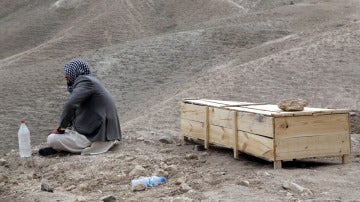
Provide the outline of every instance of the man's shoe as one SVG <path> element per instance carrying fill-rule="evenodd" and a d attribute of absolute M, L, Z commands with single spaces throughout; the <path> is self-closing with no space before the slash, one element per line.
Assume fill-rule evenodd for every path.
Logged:
<path fill-rule="evenodd" d="M 52 155 L 59 153 L 58 151 L 50 147 L 46 147 L 46 148 L 39 149 L 39 155 L 43 156 L 47 156 Z"/>

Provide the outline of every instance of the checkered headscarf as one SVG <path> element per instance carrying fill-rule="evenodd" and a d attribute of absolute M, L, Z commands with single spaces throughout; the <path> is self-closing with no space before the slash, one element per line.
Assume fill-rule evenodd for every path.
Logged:
<path fill-rule="evenodd" d="M 77 59 L 70 62 L 65 65 L 64 70 L 68 77 L 71 82 L 71 85 L 68 85 L 68 91 L 71 93 L 73 89 L 73 85 L 77 77 L 81 75 L 87 75 L 91 74 L 89 67 L 89 66 L 85 61 Z"/>

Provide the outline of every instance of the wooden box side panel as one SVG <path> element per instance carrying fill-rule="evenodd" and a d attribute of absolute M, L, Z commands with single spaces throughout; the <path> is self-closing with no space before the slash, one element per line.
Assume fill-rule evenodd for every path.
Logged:
<path fill-rule="evenodd" d="M 210 125 L 209 134 L 209 141 L 210 143 L 214 143 L 228 148 L 233 148 L 235 143 L 234 140 L 234 133 L 232 129 L 230 129 L 220 126 Z"/>
<path fill-rule="evenodd" d="M 206 118 L 206 110 L 207 106 L 203 106 L 191 104 L 183 103 L 181 105 L 181 119 L 185 119 L 190 120 L 201 122 L 205 122 Z"/>
<path fill-rule="evenodd" d="M 350 125 L 349 126 L 348 114 L 333 114 L 331 115 L 307 116 L 283 117 L 279 118 L 275 118 L 275 138 L 287 138 L 292 137 L 313 136 L 317 136 L 326 135 L 324 136 L 335 134 L 348 134 Z"/>
<path fill-rule="evenodd" d="M 238 134 L 238 147 L 240 151 L 259 157 L 269 161 L 274 161 L 274 141 L 273 139 L 262 136 L 249 133 L 243 131 L 239 131 Z"/>
<path fill-rule="evenodd" d="M 285 138 L 275 139 L 275 147 L 276 153 L 275 160 L 289 160 L 296 159 L 313 157 L 330 156 L 341 156 L 345 154 L 350 154 L 350 139 L 349 134 L 329 134 L 331 135 L 309 136 L 289 138 Z"/>
<path fill-rule="evenodd" d="M 267 116 L 261 114 L 242 112 L 237 112 L 237 124 L 238 130 L 245 131 L 251 133 L 260 135 L 272 138 L 274 137 L 274 128 L 273 117 Z"/>
<path fill-rule="evenodd" d="M 209 110 L 209 119 L 210 125 L 214 125 L 224 127 L 230 129 L 234 127 L 234 111 L 225 109 L 216 108 L 210 107 Z"/>
<path fill-rule="evenodd" d="M 205 136 L 204 135 L 205 128 L 205 124 L 201 122 L 194 121 L 185 119 L 181 119 L 181 133 L 183 137 L 191 137 L 200 139 L 204 140 Z"/>

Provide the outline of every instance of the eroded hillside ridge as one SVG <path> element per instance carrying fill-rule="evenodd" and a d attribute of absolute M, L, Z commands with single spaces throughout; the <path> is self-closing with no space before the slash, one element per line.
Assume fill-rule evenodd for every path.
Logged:
<path fill-rule="evenodd" d="M 187 0 L 183 1 L 168 0 L 136 1 L 87 1 L 83 0 L 35 1 L 18 1 L 2 0 L 0 8 L 0 55 L 1 121 L 2 135 L 7 138 L 0 150 L 17 149 L 16 133 L 18 126 L 17 120 L 26 119 L 33 134 L 32 140 L 35 145 L 44 142 L 47 134 L 56 124 L 67 94 L 63 79 L 62 67 L 69 59 L 82 58 L 89 62 L 95 75 L 101 79 L 113 94 L 118 106 L 122 124 L 124 130 L 150 129 L 155 130 L 168 130 L 175 135 L 179 135 L 179 106 L 182 99 L 188 97 L 275 103 L 284 98 L 297 97 L 305 99 L 314 107 L 347 108 L 359 111 L 359 56 L 359 1 L 266 1 L 262 0 L 252 1 Z"/>

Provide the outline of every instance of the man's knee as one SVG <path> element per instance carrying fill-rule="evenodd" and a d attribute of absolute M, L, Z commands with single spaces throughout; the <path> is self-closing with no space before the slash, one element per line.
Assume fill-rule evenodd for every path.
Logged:
<path fill-rule="evenodd" d="M 58 144 L 60 141 L 58 136 L 60 135 L 57 134 L 50 134 L 49 136 L 48 134 L 47 141 L 48 146 L 53 147 L 51 148 L 55 148 Z"/>

